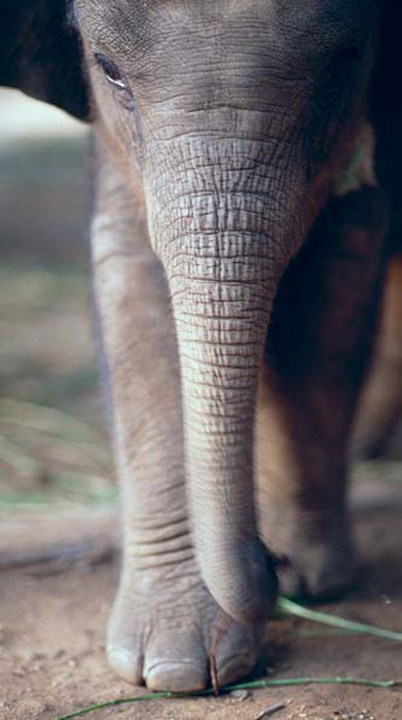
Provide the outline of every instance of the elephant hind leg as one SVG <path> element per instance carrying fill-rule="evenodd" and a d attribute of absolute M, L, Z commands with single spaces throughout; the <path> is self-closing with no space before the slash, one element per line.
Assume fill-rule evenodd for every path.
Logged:
<path fill-rule="evenodd" d="M 375 459 L 386 454 L 402 423 L 402 254 L 392 256 L 388 266 L 381 326 L 375 353 L 375 358 L 368 383 L 362 398 L 355 434 L 355 448 L 358 456 L 367 459 Z"/>
<path fill-rule="evenodd" d="M 256 462 L 258 474 L 259 517 L 261 533 L 268 546 L 279 556 L 286 559 L 287 571 L 282 573 L 282 592 L 320 597 L 335 595 L 351 583 L 354 573 L 353 545 L 348 524 L 346 501 L 346 485 L 350 439 L 360 392 L 371 354 L 383 284 L 383 249 L 387 223 L 387 205 L 379 190 L 367 187 L 341 198 L 332 199 L 313 231 L 300 255 L 289 268 L 281 283 L 267 339 L 265 361 L 260 375 L 256 439 Z"/>

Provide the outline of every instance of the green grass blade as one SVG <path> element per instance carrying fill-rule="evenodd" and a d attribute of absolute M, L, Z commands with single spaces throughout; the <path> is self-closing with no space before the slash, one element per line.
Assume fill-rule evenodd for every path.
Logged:
<path fill-rule="evenodd" d="M 0 420 L 3 424 L 7 422 L 54 434 L 59 434 L 66 439 L 73 441 L 79 442 L 84 439 L 89 443 L 102 447 L 104 440 L 99 434 L 85 423 L 73 417 L 62 411 L 57 409 L 28 402 L 12 399 L 2 399 L 0 402 Z"/>
<path fill-rule="evenodd" d="M 15 472 L 20 474 L 22 477 L 35 480 L 41 477 L 42 471 L 42 465 L 32 457 L 25 453 L 21 446 L 0 435 L 0 461 L 12 467 Z"/>
<path fill-rule="evenodd" d="M 222 694 L 242 689 L 252 689 L 272 687 L 285 687 L 316 684 L 321 685 L 355 685 L 386 689 L 402 687 L 402 680 L 393 680 L 381 681 L 350 677 L 299 677 L 293 678 L 258 680 L 227 686 L 221 689 Z M 215 693 L 211 688 L 197 693 L 179 693 L 161 692 L 117 699 L 86 707 L 81 710 L 68 715 L 60 716 L 57 720 L 71 720 L 97 710 L 130 703 L 153 700 L 174 698 L 178 699 L 199 696 L 207 696 Z"/>
<path fill-rule="evenodd" d="M 283 597 L 279 597 L 277 603 L 277 608 L 281 613 L 298 617 L 310 621 L 327 625 L 355 633 L 371 635 L 401 642 L 402 640 L 402 633 L 388 630 L 374 626 L 346 620 L 332 615 L 328 613 L 312 610 Z"/>
<path fill-rule="evenodd" d="M 59 717 L 58 720 L 69 720 L 89 713 L 98 710 L 115 706 L 137 702 L 158 699 L 169 699 L 176 696 L 172 693 L 168 692 L 157 692 L 159 693 L 147 694 L 125 698 L 121 698 L 92 705 L 71 714 Z"/>

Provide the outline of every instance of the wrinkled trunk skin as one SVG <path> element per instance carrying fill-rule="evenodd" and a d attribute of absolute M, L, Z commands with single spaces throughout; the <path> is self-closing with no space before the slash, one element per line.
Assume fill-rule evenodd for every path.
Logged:
<path fill-rule="evenodd" d="M 281 209 L 283 185 L 268 176 L 260 155 L 252 145 L 242 142 L 240 152 L 235 142 L 222 140 L 198 145 L 190 142 L 176 154 L 178 161 L 167 182 L 163 171 L 154 176 L 152 190 L 147 193 L 154 245 L 164 264 L 172 295 L 181 366 L 189 501 L 193 522 L 194 541 L 203 578 L 215 599 L 228 614 L 240 621 L 256 621 L 267 615 L 275 601 L 276 581 L 270 557 L 258 538 L 253 488 L 253 434 L 257 379 L 272 301 L 286 257 L 275 227 L 278 216 L 285 225 Z M 171 147 L 168 156 L 176 157 Z"/>

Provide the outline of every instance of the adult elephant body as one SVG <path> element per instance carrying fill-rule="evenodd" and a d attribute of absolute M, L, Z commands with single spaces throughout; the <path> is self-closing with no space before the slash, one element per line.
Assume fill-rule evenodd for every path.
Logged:
<path fill-rule="evenodd" d="M 353 567 L 345 504 L 348 441 L 359 392 L 369 358 L 381 289 L 388 204 L 374 182 L 372 132 L 368 129 L 367 114 L 379 114 L 385 103 L 377 58 L 388 67 L 381 49 L 381 30 L 393 4 L 358 0 L 291 2 L 284 0 L 151 0 L 147 2 L 77 0 L 70 8 L 70 30 L 61 20 L 60 4 L 30 0 L 2 13 L 10 22 L 2 31 L 2 83 L 18 85 L 83 117 L 89 105 L 97 136 L 98 157 L 96 210 L 92 230 L 95 281 L 115 416 L 115 446 L 123 493 L 124 553 L 122 576 L 109 631 L 108 652 L 111 664 L 123 677 L 157 688 L 196 690 L 208 683 L 207 657 L 214 655 L 218 681 L 224 684 L 250 671 L 258 655 L 257 629 L 274 604 L 277 584 L 272 552 L 286 561 L 282 580 L 317 596 L 338 592 L 352 579 Z M 82 76 L 78 73 L 76 31 L 83 42 Z M 256 501 L 254 466 L 259 467 L 259 512 Z"/>

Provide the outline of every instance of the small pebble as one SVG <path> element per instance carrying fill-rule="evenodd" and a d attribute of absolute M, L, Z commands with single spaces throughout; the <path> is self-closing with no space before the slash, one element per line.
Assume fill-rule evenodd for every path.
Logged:
<path fill-rule="evenodd" d="M 22 649 L 18 654 L 21 659 L 28 663 L 46 658 L 44 653 L 38 653 L 38 652 L 31 649 Z"/>
<path fill-rule="evenodd" d="M 59 649 L 54 655 L 54 659 L 58 660 L 59 659 L 60 659 L 66 655 L 66 651 L 63 649 Z"/>
<path fill-rule="evenodd" d="M 55 711 L 55 707 L 53 704 L 46 702 L 42 707 L 42 712 L 51 712 Z"/>
<path fill-rule="evenodd" d="M 248 690 L 244 689 L 238 689 L 240 690 L 235 690 L 230 693 L 230 697 L 238 701 L 244 701 L 250 698 L 250 694 Z"/>

